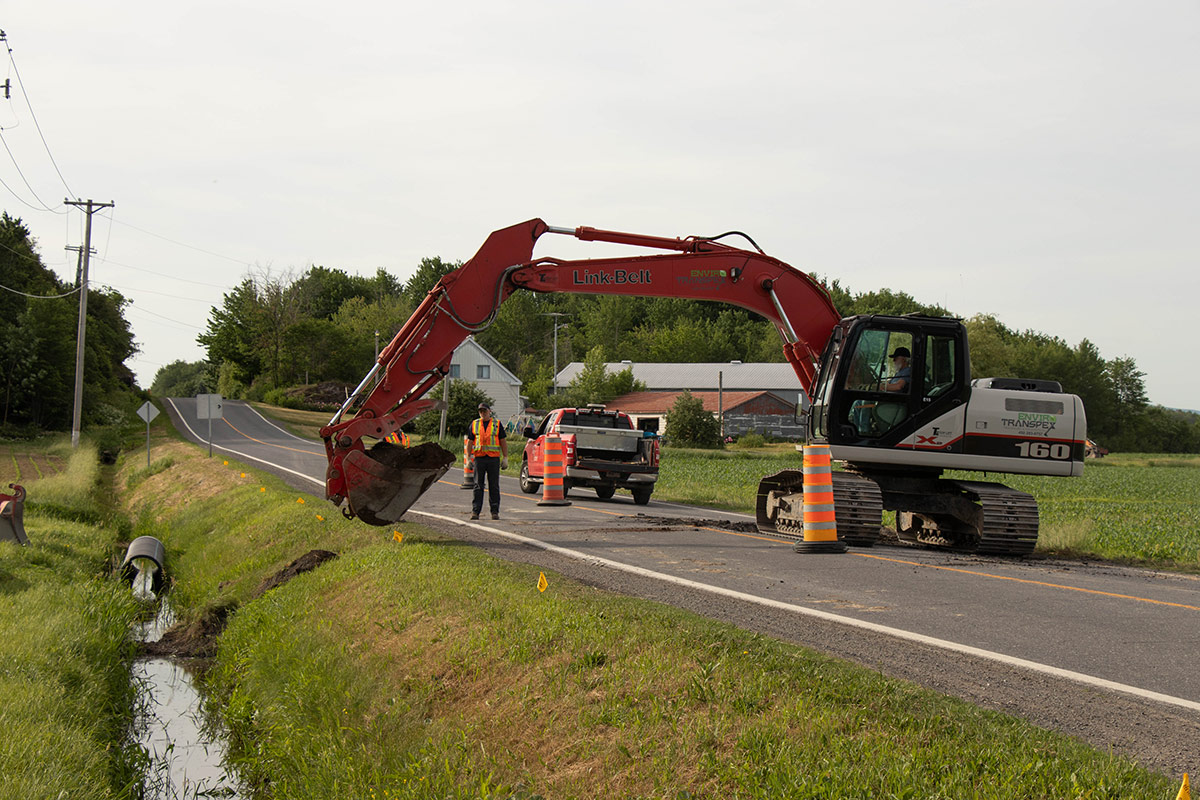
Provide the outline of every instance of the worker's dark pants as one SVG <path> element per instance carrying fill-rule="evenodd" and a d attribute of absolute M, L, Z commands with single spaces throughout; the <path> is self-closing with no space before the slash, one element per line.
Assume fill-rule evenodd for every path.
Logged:
<path fill-rule="evenodd" d="M 500 458 L 496 456 L 481 456 L 475 456 L 474 465 L 474 487 L 472 511 L 477 515 L 482 510 L 484 485 L 485 477 L 487 482 L 489 504 L 491 512 L 498 513 L 500 508 L 500 489 L 499 485 L 500 465 Z"/>

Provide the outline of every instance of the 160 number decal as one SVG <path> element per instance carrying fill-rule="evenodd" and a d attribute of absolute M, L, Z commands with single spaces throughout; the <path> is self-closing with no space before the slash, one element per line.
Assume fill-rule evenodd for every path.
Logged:
<path fill-rule="evenodd" d="M 1031 442 L 1021 442 L 1017 447 L 1021 457 L 1058 459 L 1063 460 L 1069 460 L 1071 456 L 1071 446 L 1063 443 Z"/>

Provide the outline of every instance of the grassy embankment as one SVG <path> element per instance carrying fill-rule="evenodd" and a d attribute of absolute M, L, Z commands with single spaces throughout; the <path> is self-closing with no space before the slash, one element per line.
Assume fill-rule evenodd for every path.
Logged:
<path fill-rule="evenodd" d="M 129 587 L 108 576 L 114 545 L 129 526 L 122 526 L 106 505 L 96 450 L 86 444 L 72 452 L 69 440 L 8 443 L 0 447 L 0 477 L 6 493 L 8 482 L 22 483 L 28 491 L 25 525 L 31 543 L 26 548 L 0 541 L 0 798 L 124 798 L 140 782 L 141 752 L 126 741 L 134 697 L 128 676 L 134 650 L 127 631 L 137 612 Z"/>
<path fill-rule="evenodd" d="M 1087 462 L 1082 478 L 1064 478 L 955 472 L 947 476 L 1000 482 L 1037 497 L 1042 522 L 1037 551 L 1047 554 L 1095 558 L 1189 571 L 1200 571 L 1200 467 L 1200 456 L 1118 454 Z M 784 469 L 799 469 L 799 457 L 792 444 L 775 444 L 761 448 L 714 451 L 665 448 L 655 498 L 753 513 L 758 483 L 762 477 Z M 263 411 L 287 423 L 298 434 L 314 438 L 330 415 L 263 407 Z M 518 454 L 525 440 L 515 437 L 509 452 Z M 513 455 L 508 474 L 517 475 L 519 455 Z"/>
<path fill-rule="evenodd" d="M 818 654 L 657 604 L 617 597 L 551 574 L 547 592 L 536 590 L 537 568 L 498 560 L 410 522 L 383 530 L 344 520 L 323 502 L 298 495 L 278 481 L 178 442 L 156 446 L 155 458 L 170 467 L 138 480 L 119 480 L 140 532 L 159 535 L 172 555 L 175 605 L 185 619 L 200 617 L 206 609 L 236 607 L 207 680 L 233 733 L 235 755 L 244 777 L 268 796 L 281 798 L 524 797 L 1167 797 L 1175 782 L 1061 736 Z M 260 580 L 312 548 L 335 549 L 340 557 L 253 600 Z"/>

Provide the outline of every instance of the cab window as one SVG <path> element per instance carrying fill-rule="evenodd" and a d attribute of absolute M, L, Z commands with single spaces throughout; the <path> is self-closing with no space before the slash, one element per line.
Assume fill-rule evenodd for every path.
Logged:
<path fill-rule="evenodd" d="M 851 425 L 860 438 L 880 438 L 908 417 L 910 396 L 913 390 L 912 357 L 914 342 L 912 332 L 886 329 L 869 329 L 859 336 L 846 373 L 844 388 L 851 402 L 842 406 L 843 419 L 838 422 Z"/>
<path fill-rule="evenodd" d="M 955 337 L 933 335 L 926 337 L 925 369 L 923 397 L 929 401 L 943 395 L 952 390 L 958 379 L 959 367 L 956 355 L 956 342 Z"/>

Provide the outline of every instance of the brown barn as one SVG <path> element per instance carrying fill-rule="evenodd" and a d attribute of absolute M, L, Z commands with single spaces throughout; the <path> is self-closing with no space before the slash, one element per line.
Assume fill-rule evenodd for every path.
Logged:
<path fill-rule="evenodd" d="M 795 424 L 795 406 L 772 392 L 761 391 L 692 391 L 692 396 L 701 400 L 706 410 L 724 420 L 723 435 L 735 437 L 751 432 L 775 436 L 800 438 L 804 435 L 801 426 Z M 666 435 L 666 416 L 682 392 L 676 391 L 642 391 L 623 395 L 605 404 L 610 408 L 618 409 L 630 415 L 636 427 Z"/>

